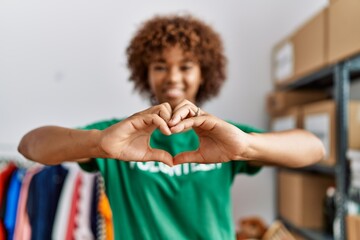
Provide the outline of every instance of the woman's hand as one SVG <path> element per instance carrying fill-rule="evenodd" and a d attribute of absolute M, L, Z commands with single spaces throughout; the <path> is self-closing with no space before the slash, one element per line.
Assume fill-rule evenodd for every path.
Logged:
<path fill-rule="evenodd" d="M 245 158 L 244 154 L 248 146 L 248 135 L 236 127 L 212 115 L 206 113 L 190 102 L 186 100 L 174 108 L 171 120 L 169 122 L 170 129 L 172 133 L 177 133 L 189 130 L 189 129 L 193 128 L 199 137 L 200 145 L 196 151 L 182 153 L 174 157 L 174 164 L 178 164 L 191 162 L 204 163 L 212 163 L 227 162 L 231 160 L 237 160 Z"/>
<path fill-rule="evenodd" d="M 247 160 L 256 165 L 273 165 L 291 167 L 304 167 L 316 163 L 325 157 L 325 150 L 323 144 L 316 136 L 309 132 L 301 129 L 297 129 L 279 132 L 274 132 L 259 134 L 253 133 L 247 134 L 236 127 L 214 116 L 208 114 L 202 111 L 196 106 L 190 102 L 186 101 L 174 108 L 172 118 L 169 122 L 170 129 L 172 133 L 178 133 L 193 128 L 199 137 L 200 143 L 199 149 L 195 151 L 182 153 L 174 157 L 174 164 L 177 164 L 190 162 L 207 163 L 226 162 L 232 160 Z"/>
<path fill-rule="evenodd" d="M 106 157 L 111 158 L 120 159 L 126 161 L 160 161 L 170 166 L 173 166 L 173 158 L 168 152 L 158 149 L 154 149 L 149 146 L 150 136 L 156 128 L 159 128 L 162 133 L 169 136 L 171 132 L 166 122 L 172 117 L 172 109 L 168 103 L 162 103 L 164 104 L 157 105 L 143 111 L 135 114 L 124 120 L 104 130 L 103 131 L 99 146 Z"/>

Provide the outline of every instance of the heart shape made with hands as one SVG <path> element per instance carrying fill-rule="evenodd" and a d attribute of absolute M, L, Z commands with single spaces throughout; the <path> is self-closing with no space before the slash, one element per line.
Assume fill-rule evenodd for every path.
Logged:
<path fill-rule="evenodd" d="M 206 114 L 195 116 L 196 111 L 187 109 L 186 106 L 175 110 L 159 111 L 153 107 L 149 109 L 134 115 L 104 130 L 104 135 L 101 146 L 107 157 L 119 159 L 126 161 L 159 161 L 171 166 L 183 163 L 220 163 L 238 159 L 242 150 L 246 144 L 246 134 L 236 127 L 212 115 Z M 193 128 L 199 139 L 199 147 L 196 151 L 183 152 L 173 157 L 167 151 L 150 147 L 150 137 L 155 129 L 159 129 L 163 134 L 168 135 L 183 132 Z"/>
<path fill-rule="evenodd" d="M 199 148 L 194 151 L 183 152 L 175 156 L 173 159 L 173 164 L 190 163 L 219 163 L 231 161 L 232 153 L 240 149 L 238 144 L 234 141 L 235 133 L 242 133 L 239 129 L 224 121 L 213 116 L 207 115 L 203 115 L 203 116 L 186 118 L 178 121 L 179 122 L 170 124 L 170 129 L 171 133 L 177 133 L 187 131 L 193 128 L 199 139 Z"/>
<path fill-rule="evenodd" d="M 185 163 L 218 163 L 227 162 L 236 158 L 235 153 L 242 149 L 242 143 L 235 140 L 244 138 L 244 133 L 234 126 L 216 117 L 207 114 L 195 117 L 190 116 L 183 119 L 179 118 L 176 120 L 166 122 L 163 118 L 152 120 L 153 126 L 149 128 L 147 143 L 146 145 L 154 155 L 151 156 L 152 160 L 156 159 L 165 163 L 170 166 Z M 157 127 L 163 134 L 167 135 L 179 133 L 193 129 L 198 136 L 200 144 L 198 150 L 183 152 L 173 157 L 167 152 L 163 150 L 151 148 L 149 145 L 150 137 L 152 133 Z"/>

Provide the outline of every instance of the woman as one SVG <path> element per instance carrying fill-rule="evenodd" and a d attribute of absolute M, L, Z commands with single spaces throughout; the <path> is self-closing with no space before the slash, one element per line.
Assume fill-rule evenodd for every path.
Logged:
<path fill-rule="evenodd" d="M 220 37 L 212 28 L 201 21 L 190 16 L 159 16 L 147 21 L 134 36 L 127 50 L 129 68 L 131 72 L 130 78 L 135 84 L 135 88 L 151 100 L 152 107 L 121 120 L 116 119 L 95 123 L 80 130 L 51 126 L 42 127 L 31 131 L 24 136 L 19 145 L 19 151 L 26 157 L 34 161 L 49 165 L 57 164 L 67 161 L 79 162 L 85 170 L 100 171 L 105 181 L 106 191 L 113 213 L 113 220 L 116 239 L 234 239 L 234 233 L 231 211 L 230 188 L 236 173 L 254 174 L 259 171 L 261 165 L 280 165 L 290 167 L 300 167 L 315 163 L 324 157 L 324 149 L 320 141 L 312 134 L 303 130 L 296 130 L 272 133 L 263 133 L 252 127 L 227 122 L 200 109 L 200 104 L 217 95 L 225 79 L 225 67 L 226 63 Z"/>

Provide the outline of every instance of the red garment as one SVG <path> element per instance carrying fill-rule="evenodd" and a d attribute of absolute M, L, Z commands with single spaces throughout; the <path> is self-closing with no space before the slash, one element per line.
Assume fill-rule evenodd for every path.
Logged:
<path fill-rule="evenodd" d="M 10 163 L 0 173 L 0 209 L 3 210 L 4 210 L 3 206 L 10 178 L 12 174 L 16 169 L 16 166 L 12 163 Z M 3 219 L 1 217 L 0 219 L 0 239 L 6 239 L 6 231 L 5 227 L 3 223 Z"/>
<path fill-rule="evenodd" d="M 6 230 L 4 225 L 2 221 L 0 221 L 0 238 L 1 240 L 6 239 Z"/>
<path fill-rule="evenodd" d="M 5 199 L 5 197 L 7 189 L 11 174 L 16 170 L 16 166 L 12 163 L 11 163 L 7 165 L 3 171 L 1 171 L 0 176 L 0 206 L 4 205 L 3 204 L 3 199 Z"/>
<path fill-rule="evenodd" d="M 66 240 L 73 240 L 74 238 L 74 231 L 76 227 L 75 224 L 75 219 L 77 211 L 77 206 L 79 202 L 80 196 L 81 176 L 81 174 L 80 171 L 76 177 L 74 184 L 75 184 L 73 193 L 72 197 L 70 213 L 68 222 L 68 226 L 66 236 Z"/>

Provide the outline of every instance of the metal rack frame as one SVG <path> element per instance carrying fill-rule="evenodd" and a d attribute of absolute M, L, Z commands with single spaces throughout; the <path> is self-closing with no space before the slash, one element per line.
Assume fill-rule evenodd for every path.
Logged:
<path fill-rule="evenodd" d="M 337 189 L 336 196 L 336 215 L 340 222 L 338 222 L 340 230 L 338 240 L 346 240 L 346 221 L 345 221 L 347 213 L 346 205 L 349 198 L 348 190 L 349 186 L 349 175 L 348 168 L 349 168 L 346 156 L 346 152 L 348 148 L 348 106 L 350 86 L 351 81 L 360 75 L 360 55 L 356 56 L 322 69 L 310 75 L 300 79 L 295 82 L 283 87 L 282 90 L 291 90 L 305 88 L 333 87 L 334 91 L 334 98 L 336 105 L 336 114 L 337 120 L 336 131 L 337 137 L 336 141 L 337 159 L 335 167 L 328 167 L 319 165 L 298 169 L 295 171 L 317 172 L 315 173 L 335 175 Z M 282 219 L 289 228 L 309 239 L 330 239 L 327 237 L 322 237 L 318 234 L 313 234 L 305 229 L 298 228 L 284 219 Z"/>

